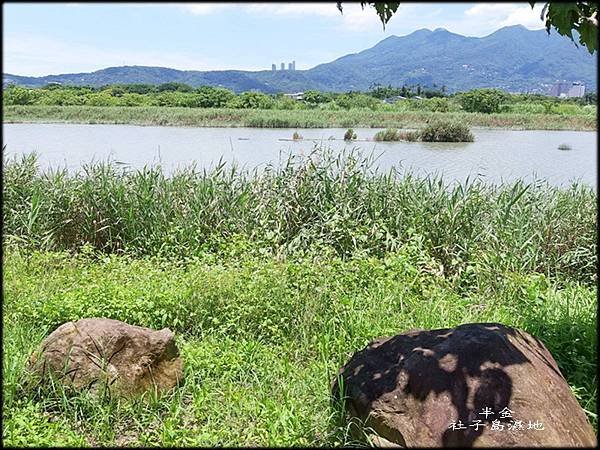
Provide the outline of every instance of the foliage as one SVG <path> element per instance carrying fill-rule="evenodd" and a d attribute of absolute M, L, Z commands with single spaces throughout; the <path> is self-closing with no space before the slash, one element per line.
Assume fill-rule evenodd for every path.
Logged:
<path fill-rule="evenodd" d="M 328 95 L 314 90 L 308 90 L 304 93 L 302 101 L 307 104 L 313 106 L 324 103 L 328 101 Z"/>
<path fill-rule="evenodd" d="M 195 90 L 199 97 L 198 103 L 200 107 L 211 108 L 225 107 L 235 96 L 233 92 L 227 89 L 223 88 L 218 88 L 207 86 L 203 86 Z"/>
<path fill-rule="evenodd" d="M 545 4 L 542 12 L 541 19 L 545 21 L 546 28 L 549 35 L 551 28 L 555 28 L 558 33 L 569 38 L 574 42 L 573 31 L 576 31 L 579 36 L 579 42 L 588 49 L 589 53 L 592 54 L 598 49 L 598 17 L 597 19 L 598 6 L 597 2 L 585 2 L 581 1 L 573 2 L 558 2 L 552 1 Z M 533 8 L 536 2 L 529 2 Z"/>
<path fill-rule="evenodd" d="M 427 142 L 474 142 L 474 137 L 467 125 L 458 122 L 444 121 L 437 121 L 429 124 L 420 131 L 420 140 Z"/>
<path fill-rule="evenodd" d="M 434 97 L 429 99 L 415 100 L 414 103 L 414 109 L 422 109 L 428 111 L 437 112 L 441 112 L 458 111 L 461 109 L 460 105 L 454 102 L 447 98 Z"/>
<path fill-rule="evenodd" d="M 418 131 L 404 131 L 406 132 L 401 132 L 401 139 L 406 141 L 413 142 L 419 140 L 422 134 Z"/>
<path fill-rule="evenodd" d="M 405 172 L 372 174 L 372 160 L 354 152 L 343 152 L 335 156 L 325 148 L 304 157 L 290 157 L 283 165 L 259 172 L 247 172 L 221 165 L 208 172 L 198 172 L 191 166 L 168 178 L 158 166 L 132 171 L 107 163 L 94 163 L 85 166 L 82 172 L 70 175 L 64 170 L 39 174 L 33 157 L 5 161 L 3 200 L 4 242 L 13 242 L 21 247 L 55 250 L 76 250 L 86 243 L 101 252 L 126 252 L 136 255 L 193 255 L 208 249 L 218 251 L 222 241 L 238 236 L 260 244 L 265 250 L 274 254 L 301 254 L 316 245 L 343 257 L 358 253 L 380 256 L 407 242 L 413 230 L 421 230 L 426 243 L 426 251 L 442 265 L 447 274 L 467 270 L 476 254 L 483 251 L 498 255 L 494 267 L 498 269 L 520 267 L 546 274 L 565 273 L 574 279 L 591 281 L 595 277 L 596 199 L 594 192 L 578 185 L 566 190 L 520 184 L 496 187 L 477 182 L 468 186 L 446 185 L 439 178 L 418 179 Z M 521 248 L 507 253 L 508 244 Z"/>
<path fill-rule="evenodd" d="M 193 88 L 183 83 L 175 82 L 169 82 L 158 85 L 156 88 L 156 92 L 175 92 L 173 91 L 182 92 L 192 92 Z"/>
<path fill-rule="evenodd" d="M 231 108 L 254 109 L 271 109 L 274 105 L 274 100 L 269 96 L 265 94 L 258 92 L 246 92 L 234 97 L 233 97 L 227 102 L 225 106 Z"/>
<path fill-rule="evenodd" d="M 392 105 L 381 105 L 380 110 L 352 108 L 347 110 L 324 108 L 306 110 L 298 109 L 290 110 L 274 109 L 266 110 L 214 108 L 165 107 L 153 106 L 118 108 L 110 107 L 21 105 L 5 106 L 3 110 L 5 123 L 57 121 L 71 123 L 116 123 L 141 125 L 202 126 L 235 126 L 273 128 L 290 128 L 359 127 L 378 128 L 382 127 L 405 128 L 417 128 L 436 119 L 444 119 L 462 122 L 471 126 L 503 128 L 550 130 L 597 130 L 596 105 L 579 106 L 575 114 L 558 114 L 554 107 L 547 114 L 539 111 L 513 109 L 505 113 L 494 114 L 468 113 L 460 110 L 460 106 L 452 102 L 454 111 L 443 113 L 430 112 L 419 108 L 417 103 L 403 101 Z"/>
<path fill-rule="evenodd" d="M 459 94 L 458 97 L 460 103 L 463 109 L 468 112 L 495 113 L 500 112 L 500 108 L 502 103 L 507 101 L 509 97 L 505 92 L 497 89 L 478 89 L 468 92 Z"/>
<path fill-rule="evenodd" d="M 365 5 L 368 5 L 374 8 L 382 23 L 384 30 L 385 26 L 397 10 L 400 3 L 398 2 L 393 3 L 371 2 L 361 1 L 361 6 L 364 10 Z M 338 1 L 337 3 L 337 7 L 342 14 L 343 12 L 342 2 Z"/>
<path fill-rule="evenodd" d="M 357 138 L 357 136 L 353 129 L 351 128 L 349 128 L 344 134 L 344 139 L 345 141 L 349 141 L 353 140 Z"/>
<path fill-rule="evenodd" d="M 353 92 L 349 92 L 351 93 L 341 94 L 336 96 L 334 101 L 336 105 L 343 109 L 358 108 L 368 108 L 373 110 L 377 109 L 380 104 L 378 100 L 366 94 Z"/>
<path fill-rule="evenodd" d="M 393 128 L 387 128 L 389 129 L 379 131 L 374 135 L 373 140 L 378 141 L 399 141 L 403 138 L 400 130 Z"/>
<path fill-rule="evenodd" d="M 35 103 L 40 96 L 38 91 L 17 86 L 12 85 L 7 88 L 3 89 L 3 103 L 6 105 L 27 105 Z"/>
<path fill-rule="evenodd" d="M 257 92 L 248 92 L 237 95 L 228 89 L 203 86 L 193 90 L 183 89 L 176 83 L 167 89 L 158 90 L 158 86 L 138 85 L 113 85 L 100 88 L 54 86 L 50 88 L 30 89 L 17 86 L 5 87 L 3 101 L 5 106 L 45 105 L 50 106 L 132 107 L 209 108 L 252 109 L 288 111 L 295 110 L 314 110 L 314 118 L 320 115 L 319 111 L 348 111 L 361 109 L 367 117 L 366 110 L 388 112 L 420 111 L 425 112 L 453 113 L 462 111 L 464 106 L 467 111 L 491 111 L 521 114 L 552 114 L 594 116 L 596 109 L 594 102 L 595 92 L 582 99 L 563 99 L 529 94 L 517 95 L 495 90 L 477 90 L 451 96 L 416 99 L 410 97 L 415 95 L 411 87 L 404 86 L 400 88 L 374 87 L 368 92 L 326 93 L 311 91 L 306 92 L 303 100 L 297 101 L 279 94 L 272 96 Z M 258 117 L 251 122 L 258 124 L 250 126 L 303 126 L 300 124 L 290 124 L 281 118 L 265 121 Z M 400 91 L 409 97 L 392 105 L 382 102 L 380 98 Z M 358 126 L 358 123 L 342 122 L 341 127 Z M 382 123 L 368 126 L 387 126 Z"/>

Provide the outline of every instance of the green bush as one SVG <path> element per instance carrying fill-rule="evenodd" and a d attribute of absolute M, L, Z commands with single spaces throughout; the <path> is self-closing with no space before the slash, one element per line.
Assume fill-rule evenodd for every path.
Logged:
<path fill-rule="evenodd" d="M 406 132 L 401 132 L 401 139 L 406 141 L 413 142 L 419 140 L 420 136 L 420 132 L 416 131 L 408 131 Z"/>
<path fill-rule="evenodd" d="M 347 130 L 344 135 L 344 140 L 349 141 L 357 138 L 357 136 L 353 129 L 351 128 Z"/>
<path fill-rule="evenodd" d="M 119 99 L 110 95 L 110 93 L 106 92 L 102 92 L 98 93 L 93 93 L 89 94 L 85 97 L 84 104 L 88 106 L 117 106 L 119 102 Z"/>
<path fill-rule="evenodd" d="M 226 104 L 235 97 L 235 93 L 230 90 L 223 88 L 216 88 L 208 86 L 202 86 L 195 91 L 199 97 L 199 102 L 198 106 L 210 108 L 225 107 Z"/>
<path fill-rule="evenodd" d="M 501 111 L 501 104 L 509 100 L 509 95 L 503 91 L 496 89 L 478 89 L 468 92 L 459 94 L 457 97 L 463 109 L 468 112 L 497 113 Z"/>
<path fill-rule="evenodd" d="M 31 89 L 27 89 L 22 87 L 16 86 L 10 86 L 4 90 L 3 95 L 3 105 L 30 105 L 35 103 L 37 99 L 41 96 L 41 92 Z"/>
<path fill-rule="evenodd" d="M 373 139 L 376 141 L 400 141 L 402 138 L 402 134 L 399 129 L 391 128 L 387 128 L 389 129 L 379 131 L 375 134 Z"/>
<path fill-rule="evenodd" d="M 348 93 L 339 95 L 335 99 L 335 104 L 343 109 L 360 108 L 367 108 L 375 110 L 380 106 L 381 102 L 377 99 L 368 95 L 360 93 Z"/>
<path fill-rule="evenodd" d="M 442 112 L 459 111 L 461 106 L 447 98 L 443 97 L 433 97 L 433 98 L 417 100 L 409 100 L 415 110 L 422 110 L 434 112 Z"/>
<path fill-rule="evenodd" d="M 240 109 L 272 109 L 275 103 L 275 101 L 269 96 L 263 93 L 257 92 L 245 92 L 228 101 L 225 107 Z"/>
<path fill-rule="evenodd" d="M 426 126 L 420 133 L 421 140 L 427 142 L 474 142 L 474 137 L 469 128 L 464 124 L 456 122 L 442 121 L 437 121 Z"/>
<path fill-rule="evenodd" d="M 150 103 L 147 98 L 143 95 L 136 93 L 124 93 L 119 99 L 119 106 L 144 106 Z"/>
<path fill-rule="evenodd" d="M 313 90 L 309 90 L 304 93 L 302 102 L 306 104 L 311 106 L 315 106 L 330 101 L 330 95 Z"/>

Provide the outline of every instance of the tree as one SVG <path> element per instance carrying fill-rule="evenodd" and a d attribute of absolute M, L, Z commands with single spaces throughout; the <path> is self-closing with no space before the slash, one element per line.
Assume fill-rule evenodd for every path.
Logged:
<path fill-rule="evenodd" d="M 541 19 L 545 24 L 548 34 L 553 27 L 559 34 L 569 37 L 574 43 L 573 30 L 578 33 L 580 44 L 586 47 L 592 55 L 598 48 L 598 23 L 597 16 L 598 6 L 596 2 L 561 2 L 551 1 L 546 2 L 542 10 Z M 367 5 L 375 9 L 382 23 L 384 30 L 386 25 L 397 10 L 400 4 L 399 2 L 386 3 L 382 2 L 369 2 L 361 1 L 361 5 L 363 9 Z M 343 14 L 342 2 L 337 2 L 337 7 Z M 532 8 L 535 6 L 536 2 L 529 2 Z"/>
<path fill-rule="evenodd" d="M 503 91 L 496 89 L 476 89 L 469 92 L 459 94 L 458 97 L 459 102 L 465 111 L 469 112 L 492 113 L 496 113 L 500 112 L 501 104 L 508 100 L 508 95 Z"/>

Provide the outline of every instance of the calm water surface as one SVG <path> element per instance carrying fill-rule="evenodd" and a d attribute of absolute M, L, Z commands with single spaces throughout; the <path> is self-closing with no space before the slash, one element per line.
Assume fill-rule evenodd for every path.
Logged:
<path fill-rule="evenodd" d="M 93 160 L 114 160 L 136 168 L 158 163 L 169 173 L 194 161 L 198 167 L 212 167 L 221 159 L 252 169 L 279 161 L 290 154 L 309 154 L 317 143 L 339 150 L 359 147 L 361 152 L 377 156 L 376 164 L 380 170 L 386 171 L 392 167 L 409 169 L 420 175 L 435 173 L 442 174 L 446 180 L 464 181 L 466 177 L 480 177 L 488 182 L 497 183 L 519 179 L 544 179 L 555 185 L 564 186 L 575 180 L 596 187 L 597 155 L 596 133 L 575 131 L 525 131 L 474 129 L 475 143 L 442 143 L 402 142 L 387 143 L 365 142 L 345 143 L 342 139 L 345 129 L 290 129 L 147 127 L 126 125 L 26 124 L 2 124 L 6 156 L 32 152 L 38 152 L 41 168 L 64 167 L 75 170 Z M 355 129 L 359 139 L 371 139 L 378 129 Z M 297 142 L 279 140 L 291 138 L 294 131 L 298 131 L 305 139 Z M 557 150 L 560 144 L 567 144 L 573 149 L 568 151 Z M 341 140 L 328 140 L 332 136 Z"/>

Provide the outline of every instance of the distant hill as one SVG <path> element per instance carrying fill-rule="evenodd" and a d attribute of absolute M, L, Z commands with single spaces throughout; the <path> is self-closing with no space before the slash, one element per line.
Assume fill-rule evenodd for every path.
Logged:
<path fill-rule="evenodd" d="M 187 71 L 158 67 L 134 66 L 112 67 L 89 73 L 50 75 L 42 77 L 27 77 L 3 73 L 3 82 L 35 87 L 55 82 L 67 85 L 82 85 L 99 86 L 118 83 L 137 83 L 158 84 L 168 82 L 180 82 L 195 86 L 208 85 L 226 87 L 237 92 L 256 90 L 268 93 L 299 91 L 314 89 L 325 91 L 367 90 L 374 84 L 400 86 L 404 84 L 434 87 L 446 86 L 449 92 L 466 90 L 482 87 L 495 87 L 511 91 L 533 91 L 544 92 L 557 80 L 583 81 L 589 90 L 597 90 L 597 58 L 589 54 L 585 48 L 578 48 L 568 39 L 553 32 L 549 35 L 543 30 L 529 30 L 520 25 L 502 28 L 483 38 L 467 37 L 440 28 L 435 30 L 422 29 L 402 37 L 390 36 L 372 47 L 355 54 L 350 54 L 308 70 L 284 71 Z"/>

